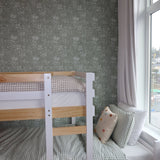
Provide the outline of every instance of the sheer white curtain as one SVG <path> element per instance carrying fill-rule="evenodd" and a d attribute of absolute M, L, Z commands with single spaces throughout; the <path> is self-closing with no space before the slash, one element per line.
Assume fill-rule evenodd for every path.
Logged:
<path fill-rule="evenodd" d="M 124 103 L 131 106 L 136 106 L 136 85 L 137 87 L 136 78 L 136 62 L 135 43 L 135 26 L 134 21 L 135 23 L 134 10 L 134 0 L 118 0 L 118 29 L 119 35 L 118 58 L 118 103 Z"/>
<path fill-rule="evenodd" d="M 145 79 L 146 67 L 145 65 L 147 61 L 146 50 L 146 36 L 146 6 L 147 0 L 118 0 L 118 23 L 119 35 L 118 58 L 118 103 L 122 103 L 144 110 L 145 106 L 146 88 L 145 82 L 147 83 Z M 160 141 L 153 141 L 153 136 L 152 138 L 147 134 L 145 133 L 143 138 L 147 138 L 147 143 L 154 144 L 154 160 L 160 160 Z"/>
<path fill-rule="evenodd" d="M 144 109 L 145 103 L 145 63 L 146 59 L 145 52 L 146 54 L 145 39 L 146 32 L 145 25 L 145 19 L 146 21 L 145 14 L 146 5 L 147 1 L 145 0 L 118 0 L 118 23 L 119 35 L 118 58 L 118 103 L 124 103 L 130 106 L 137 107 L 140 109 Z"/>

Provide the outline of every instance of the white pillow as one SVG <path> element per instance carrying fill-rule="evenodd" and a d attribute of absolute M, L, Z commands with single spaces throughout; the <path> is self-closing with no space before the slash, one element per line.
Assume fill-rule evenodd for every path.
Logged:
<path fill-rule="evenodd" d="M 124 110 L 127 111 L 135 113 L 135 123 L 131 134 L 128 142 L 128 145 L 135 145 L 137 142 L 142 131 L 144 124 L 146 115 L 146 111 L 136 109 L 135 107 L 132 107 L 128 105 L 121 103 L 119 103 L 118 106 L 119 107 Z"/>
<path fill-rule="evenodd" d="M 97 135 L 99 138 L 99 139 L 102 143 L 106 143 L 110 137 L 112 133 L 117 122 L 118 117 L 117 114 L 113 113 L 110 109 L 109 107 L 106 107 L 102 113 L 95 128 L 95 131 Z"/>

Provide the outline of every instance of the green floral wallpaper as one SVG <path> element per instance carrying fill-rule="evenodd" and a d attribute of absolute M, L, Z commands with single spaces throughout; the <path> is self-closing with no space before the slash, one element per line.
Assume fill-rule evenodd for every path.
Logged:
<path fill-rule="evenodd" d="M 86 71 L 96 72 L 96 81 L 94 85 L 96 92 L 96 96 L 94 100 L 97 116 L 106 104 L 117 103 L 117 59 L 118 37 L 118 23 L 117 8 L 118 4 L 117 0 L 0 0 L 0 72 L 27 71 Z M 28 123 L 38 123 L 40 122 L 30 121 Z"/>

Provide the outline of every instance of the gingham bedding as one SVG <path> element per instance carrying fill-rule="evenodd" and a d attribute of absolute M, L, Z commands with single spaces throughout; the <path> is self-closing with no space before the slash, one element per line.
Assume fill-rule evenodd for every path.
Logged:
<path fill-rule="evenodd" d="M 84 83 L 83 83 L 79 80 L 73 77 L 69 76 L 53 76 L 52 79 L 52 92 L 56 93 L 59 92 L 83 92 L 85 91 L 85 87 Z M 0 92 L 15 92 L 38 91 L 43 91 L 44 89 L 44 83 L 42 82 L 25 82 L 23 83 L 0 83 Z"/>
<path fill-rule="evenodd" d="M 0 160 L 45 160 L 45 133 L 43 128 L 32 128 L 28 129 L 22 128 L 19 128 L 15 129 L 8 129 L 0 130 Z M 53 152 L 54 156 L 54 160 L 86 160 L 86 155 L 84 145 L 85 147 L 84 142 L 82 137 L 78 135 L 69 135 L 65 136 L 57 136 L 53 138 L 54 145 Z M 94 134 L 94 140 L 93 138 L 94 143 L 93 150 L 94 148 L 93 155 L 93 160 L 126 160 L 126 158 L 124 154 L 116 144 L 111 140 L 109 140 L 106 144 L 102 144 Z"/>

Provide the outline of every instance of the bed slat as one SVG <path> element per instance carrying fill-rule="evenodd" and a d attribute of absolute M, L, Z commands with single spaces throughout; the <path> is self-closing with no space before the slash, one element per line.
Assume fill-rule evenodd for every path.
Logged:
<path fill-rule="evenodd" d="M 80 134 L 85 134 L 86 132 L 86 126 L 73 126 L 71 127 L 63 127 L 53 128 L 53 136 L 67 135 Z"/>
<path fill-rule="evenodd" d="M 28 108 L 26 109 L 14 109 L 4 110 L 0 110 L 0 121 L 4 121 L 21 120 L 27 120 L 40 119 L 44 119 L 45 117 L 45 113 L 44 108 Z M 75 106 L 70 107 L 53 107 L 52 110 L 52 117 L 55 118 L 72 117 L 81 117 L 86 116 L 86 107 L 84 106 Z"/>
<path fill-rule="evenodd" d="M 44 108 L 31 108 L 29 109 L 14 109 L 4 110 L 0 110 L 0 121 L 7 121 L 20 120 L 24 120 L 39 119 L 44 119 L 45 117 L 45 115 Z"/>
<path fill-rule="evenodd" d="M 84 106 L 74 106 L 76 107 L 72 106 L 74 107 L 56 107 L 52 108 L 52 112 L 53 118 L 57 118 L 70 117 L 81 117 L 86 116 L 86 107 Z"/>

